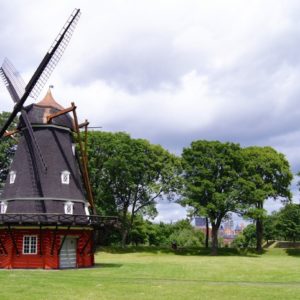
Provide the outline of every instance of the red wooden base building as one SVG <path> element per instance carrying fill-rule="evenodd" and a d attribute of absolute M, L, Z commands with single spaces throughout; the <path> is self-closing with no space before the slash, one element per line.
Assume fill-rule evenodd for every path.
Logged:
<path fill-rule="evenodd" d="M 58 229 L 50 226 L 42 228 L 36 227 L 31 228 L 18 226 L 0 229 L 1 248 L 0 253 L 0 268 L 35 268 L 52 269 L 71 268 L 90 267 L 94 265 L 94 258 L 92 238 L 93 230 L 88 228 L 64 227 Z"/>

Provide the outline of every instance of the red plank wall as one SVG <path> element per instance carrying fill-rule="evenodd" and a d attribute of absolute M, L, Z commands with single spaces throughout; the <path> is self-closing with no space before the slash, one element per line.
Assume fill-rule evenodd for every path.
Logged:
<path fill-rule="evenodd" d="M 17 255 L 12 239 L 7 229 L 1 227 L 0 232 L 0 238 L 6 249 L 7 253 L 6 255 L 0 246 L 0 268 L 34 268 L 55 269 L 59 268 L 59 259 L 58 252 L 64 235 L 76 237 L 77 239 L 77 267 L 90 267 L 94 265 L 94 256 L 92 252 L 92 230 L 80 229 L 72 229 L 68 231 L 65 229 L 61 229 L 57 230 L 55 239 L 53 255 L 51 255 L 51 250 L 55 233 L 55 229 L 42 229 L 42 248 L 41 246 L 42 256 L 40 253 L 40 229 L 19 229 L 17 228 L 11 229 L 12 236 L 16 243 L 19 254 Z M 23 254 L 23 235 L 36 235 L 38 239 L 37 254 Z M 81 255 L 82 250 L 88 239 L 89 241 L 87 246 Z"/>

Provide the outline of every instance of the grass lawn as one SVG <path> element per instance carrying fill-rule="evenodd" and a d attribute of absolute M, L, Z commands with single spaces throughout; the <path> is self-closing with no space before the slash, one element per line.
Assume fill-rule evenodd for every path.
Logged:
<path fill-rule="evenodd" d="M 122 251 L 106 249 L 98 252 L 96 256 L 97 267 L 89 269 L 53 271 L 37 270 L 0 270 L 0 299 L 119 299 L 238 299 L 300 299 L 300 250 L 271 249 L 262 255 L 251 255 L 245 256 L 237 255 L 232 251 L 224 249 L 220 256 L 214 257 L 209 256 L 205 251 L 175 254 L 171 251 L 167 251 L 141 248 L 136 252 L 132 250 Z"/>

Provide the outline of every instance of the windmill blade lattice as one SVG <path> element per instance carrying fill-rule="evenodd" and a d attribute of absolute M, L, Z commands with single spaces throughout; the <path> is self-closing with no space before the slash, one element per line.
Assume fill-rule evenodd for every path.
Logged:
<path fill-rule="evenodd" d="M 0 70 L 1 76 L 5 84 L 15 103 L 18 103 L 25 91 L 25 83 L 20 75 L 11 62 L 6 58 Z M 28 131 L 29 137 L 33 146 L 34 155 L 38 157 L 44 169 L 47 170 L 47 167 L 39 146 L 35 138 L 33 130 L 26 111 L 22 108 L 21 113 L 22 117 Z"/>
<path fill-rule="evenodd" d="M 29 96 L 35 98 L 38 96 L 62 55 L 69 42 L 76 25 L 81 14 L 80 9 L 75 9 L 71 15 L 63 28 L 48 51 L 35 72 L 30 80 L 26 86 L 25 91 L 21 98 L 16 104 L 13 111 L 0 131 L 0 138 L 2 137 L 6 130 L 20 110 L 22 109 L 23 105 Z M 4 82 L 9 84 L 9 79 L 2 70 L 2 76 L 4 73 Z M 15 94 L 14 98 L 18 98 Z"/>
<path fill-rule="evenodd" d="M 81 13 L 79 9 L 75 9 L 57 37 L 51 46 L 44 59 L 41 63 L 36 72 L 40 72 L 42 67 L 44 68 L 40 74 L 38 80 L 37 78 L 35 84 L 30 93 L 30 97 L 37 98 L 47 81 L 55 67 L 59 61 L 65 50 L 70 40 L 80 17 Z M 45 60 L 47 61 L 45 67 L 42 65 Z M 27 86 L 30 86 L 30 81 Z M 34 75 L 32 79 L 36 76 Z"/>
<path fill-rule="evenodd" d="M 0 69 L 0 75 L 4 83 L 12 97 L 14 101 L 14 102 L 18 102 L 24 94 L 26 85 L 23 79 L 19 73 L 10 61 L 6 58 L 3 63 Z"/>

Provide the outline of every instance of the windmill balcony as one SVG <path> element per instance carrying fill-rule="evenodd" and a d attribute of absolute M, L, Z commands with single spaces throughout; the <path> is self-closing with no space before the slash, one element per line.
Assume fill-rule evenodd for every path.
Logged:
<path fill-rule="evenodd" d="M 90 226 L 96 228 L 100 228 L 106 225 L 113 225 L 117 223 L 117 217 L 102 216 L 94 215 L 71 215 L 65 214 L 43 213 L 6 213 L 4 214 L 0 214 L 0 225 L 56 225 L 79 226 Z"/>

